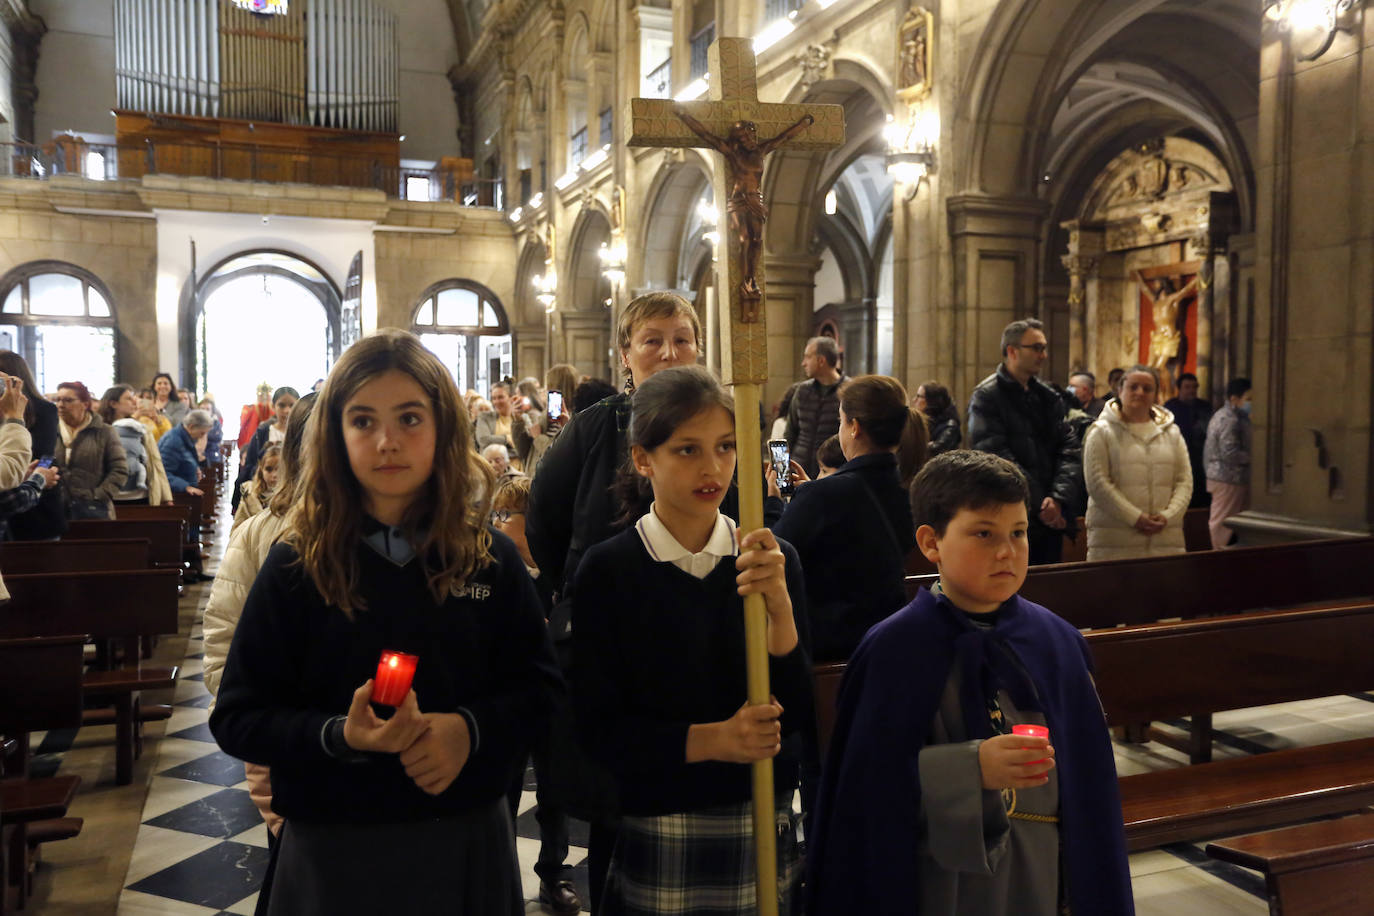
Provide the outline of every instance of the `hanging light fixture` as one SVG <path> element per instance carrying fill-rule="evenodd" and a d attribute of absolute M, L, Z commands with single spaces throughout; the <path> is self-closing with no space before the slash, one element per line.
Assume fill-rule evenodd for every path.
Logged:
<path fill-rule="evenodd" d="M 557 286 L 557 277 L 555 271 L 550 267 L 545 275 L 534 276 L 532 282 L 536 292 L 536 301 L 543 305 L 546 313 L 552 314 L 555 309 Z"/>
<path fill-rule="evenodd" d="M 624 280 L 626 263 L 628 256 L 627 248 L 623 240 L 613 242 L 609 245 L 602 243 L 598 253 L 603 266 L 602 271 L 603 275 L 615 286 Z"/>
<path fill-rule="evenodd" d="M 1263 14 L 1266 21 L 1300 39 L 1315 37 L 1316 43 L 1313 51 L 1298 53 L 1298 60 L 1313 61 L 1324 55 L 1331 47 L 1338 31 L 1354 31 L 1354 12 L 1360 4 L 1360 0 L 1266 0 Z"/>
<path fill-rule="evenodd" d="M 939 134 L 938 119 L 930 109 L 923 109 L 919 114 L 914 110 L 908 112 L 908 122 L 903 126 L 890 118 L 884 133 L 887 144 L 885 160 L 887 170 L 896 183 L 907 186 L 906 200 L 910 200 L 925 180 L 936 171 L 936 154 L 935 143 Z"/>

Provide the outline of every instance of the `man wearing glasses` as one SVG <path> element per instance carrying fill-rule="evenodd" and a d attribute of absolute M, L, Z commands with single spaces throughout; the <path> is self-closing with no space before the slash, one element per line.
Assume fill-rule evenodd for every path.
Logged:
<path fill-rule="evenodd" d="M 1060 562 L 1064 536 L 1074 536 L 1076 519 L 1086 504 L 1081 461 L 1081 443 L 1066 421 L 1067 407 L 1061 396 L 1037 378 L 1047 358 L 1047 340 L 1040 320 L 1026 319 L 1009 323 L 1002 333 L 1002 365 L 974 389 L 967 412 L 970 448 L 994 453 L 1019 465 L 1029 481 L 1031 497 L 1031 516 L 1028 534 L 1031 565 Z"/>

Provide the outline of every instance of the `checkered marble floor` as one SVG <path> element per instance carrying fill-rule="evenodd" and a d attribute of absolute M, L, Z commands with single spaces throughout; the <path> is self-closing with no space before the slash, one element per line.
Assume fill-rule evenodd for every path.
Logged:
<path fill-rule="evenodd" d="M 158 758 L 118 911 L 121 916 L 161 914 L 252 914 L 268 859 L 266 830 L 248 796 L 241 763 L 219 751 L 206 726 L 210 698 L 203 685 L 200 625 L 193 629 L 175 698 L 175 711 L 156 750 Z M 1267 913 L 1262 880 L 1252 872 L 1209 860 L 1200 844 L 1179 844 L 1130 857 L 1138 914 L 1172 916 Z M 1214 721 L 1221 734 L 1214 753 L 1218 759 L 1285 747 L 1374 736 L 1374 696 L 1360 694 L 1219 714 Z M 532 870 L 539 847 L 532 776 L 529 772 L 515 830 L 529 914 L 546 912 L 537 902 L 538 881 Z M 1153 743 L 1117 746 L 1117 766 L 1122 775 L 1186 764 L 1183 754 Z M 570 822 L 572 876 L 586 905 L 586 824 Z"/>

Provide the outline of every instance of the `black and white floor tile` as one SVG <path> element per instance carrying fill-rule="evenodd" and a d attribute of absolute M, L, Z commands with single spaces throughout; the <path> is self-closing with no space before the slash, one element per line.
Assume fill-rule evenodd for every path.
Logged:
<path fill-rule="evenodd" d="M 206 727 L 208 696 L 203 685 L 199 624 L 192 631 L 170 722 L 155 749 L 157 762 L 119 906 L 118 916 L 252 914 L 268 859 L 266 829 L 249 798 L 241 764 L 219 751 Z M 1262 880 L 1252 872 L 1208 859 L 1201 844 L 1181 844 L 1131 856 L 1131 869 L 1139 916 L 1223 916 L 1268 913 Z M 1215 726 L 1222 733 L 1215 752 L 1217 759 L 1270 750 L 1374 735 L 1374 695 L 1329 698 L 1216 715 Z M 538 881 L 532 870 L 539 848 L 532 778 L 529 774 L 517 821 L 517 842 L 529 914 L 547 912 L 537 903 Z M 1178 752 L 1154 744 L 1117 746 L 1117 768 L 1122 775 L 1180 765 L 1187 760 Z M 570 863 L 580 896 L 587 902 L 586 825 L 572 821 Z"/>

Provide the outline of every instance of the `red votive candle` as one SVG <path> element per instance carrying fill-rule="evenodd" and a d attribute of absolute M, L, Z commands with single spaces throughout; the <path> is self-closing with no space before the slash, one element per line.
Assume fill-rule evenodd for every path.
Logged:
<path fill-rule="evenodd" d="M 1030 724 L 1019 724 L 1013 726 L 1012 732 L 1014 735 L 1030 737 L 1044 738 L 1048 739 L 1049 735 L 1047 727 Z M 1042 763 L 1049 758 L 1043 758 L 1023 764 L 1028 766 Z"/>
<path fill-rule="evenodd" d="M 398 706 L 403 703 L 410 689 L 418 660 L 418 656 L 387 650 L 381 654 L 372 693 L 372 701 L 383 705 Z"/>

